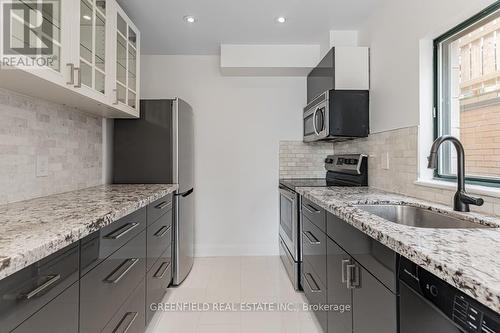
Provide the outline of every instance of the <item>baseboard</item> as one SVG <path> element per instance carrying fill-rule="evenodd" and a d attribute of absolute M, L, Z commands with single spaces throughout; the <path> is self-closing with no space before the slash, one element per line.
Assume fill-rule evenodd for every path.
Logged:
<path fill-rule="evenodd" d="M 195 245 L 195 256 L 198 257 L 230 256 L 275 256 L 279 255 L 279 250 L 278 245 L 268 244 L 254 244 L 244 245 L 240 244 L 216 245 L 212 244 L 206 245 L 198 244 L 200 245 Z"/>

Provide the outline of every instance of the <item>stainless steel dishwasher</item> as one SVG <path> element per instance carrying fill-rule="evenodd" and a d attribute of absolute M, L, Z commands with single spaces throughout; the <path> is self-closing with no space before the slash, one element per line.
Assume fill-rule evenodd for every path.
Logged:
<path fill-rule="evenodd" d="M 401 257 L 399 270 L 400 292 L 400 333 L 458 333 L 462 332 L 471 333 L 500 333 L 500 314 L 496 313 L 487 307 L 481 304 L 459 290 L 405 258 Z"/>

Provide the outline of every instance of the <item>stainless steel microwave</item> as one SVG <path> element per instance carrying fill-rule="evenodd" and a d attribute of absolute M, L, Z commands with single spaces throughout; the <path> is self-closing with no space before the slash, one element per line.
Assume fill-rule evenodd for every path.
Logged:
<path fill-rule="evenodd" d="M 312 100 L 304 110 L 303 123 L 303 136 L 305 142 L 310 142 L 326 140 L 333 141 L 344 141 L 356 138 L 368 137 L 369 131 L 369 91 L 345 90 L 329 90 Z"/>

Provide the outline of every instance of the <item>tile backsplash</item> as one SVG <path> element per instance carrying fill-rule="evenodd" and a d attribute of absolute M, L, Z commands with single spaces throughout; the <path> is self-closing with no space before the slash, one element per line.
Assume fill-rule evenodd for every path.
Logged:
<path fill-rule="evenodd" d="M 293 141 L 284 141 L 280 143 L 280 178 L 308 178 L 325 177 L 325 172 L 323 164 L 324 159 L 328 154 L 355 153 L 363 153 L 369 156 L 369 185 L 375 188 L 436 202 L 451 206 L 455 190 L 433 188 L 415 184 L 418 177 L 418 126 L 372 134 L 367 138 L 359 139 L 337 143 L 313 143 L 309 144 Z M 485 200 L 485 204 L 480 207 L 471 206 L 471 211 L 500 216 L 500 198 L 480 195 Z"/>
<path fill-rule="evenodd" d="M 0 204 L 24 200 L 36 197 L 69 191 L 102 184 L 102 148 L 103 142 L 102 119 L 64 106 L 17 94 L 0 88 Z"/>
<path fill-rule="evenodd" d="M 409 187 L 413 187 L 418 173 L 417 157 L 418 155 L 418 127 L 410 127 L 401 129 L 373 134 L 366 138 L 343 142 L 334 144 L 333 148 L 336 154 L 341 153 L 362 153 L 369 156 L 369 185 L 376 188 L 398 193 L 407 194 Z"/>
<path fill-rule="evenodd" d="M 299 141 L 281 141 L 280 143 L 279 156 L 280 178 L 321 178 L 325 177 L 324 160 L 327 155 L 333 154 L 333 147 L 331 143 L 306 143 Z"/>
<path fill-rule="evenodd" d="M 418 177 L 418 127 L 412 127 L 372 134 L 367 138 L 333 144 L 335 153 L 366 153 L 369 157 L 369 185 L 375 188 L 436 202 L 451 206 L 455 190 L 432 188 L 414 184 Z M 471 206 L 472 211 L 495 215 L 500 215 L 500 198 L 483 196 L 485 203 L 482 207 Z"/>

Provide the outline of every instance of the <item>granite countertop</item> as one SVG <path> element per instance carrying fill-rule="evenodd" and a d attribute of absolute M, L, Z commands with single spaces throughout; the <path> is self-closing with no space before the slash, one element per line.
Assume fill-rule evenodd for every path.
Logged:
<path fill-rule="evenodd" d="M 28 200 L 0 206 L 0 280 L 44 258 L 125 216 L 178 189 L 178 185 L 155 185 L 106 185 Z"/>
<path fill-rule="evenodd" d="M 370 188 L 356 188 L 337 187 L 333 188 L 297 188 L 297 192 L 393 250 L 416 263 L 498 313 L 500 313 L 500 229 L 491 228 L 471 229 L 429 229 L 417 228 L 396 224 L 352 206 L 358 204 L 405 204 L 423 208 L 454 216 L 463 218 L 476 223 L 499 226 L 500 219 L 479 214 L 454 212 L 451 207 Z"/>

